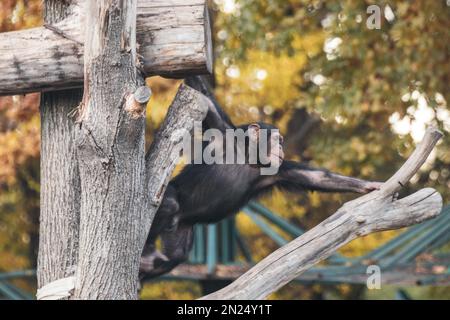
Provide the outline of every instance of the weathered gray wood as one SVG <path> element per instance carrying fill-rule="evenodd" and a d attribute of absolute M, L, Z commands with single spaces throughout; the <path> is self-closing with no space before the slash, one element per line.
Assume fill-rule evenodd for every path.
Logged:
<path fill-rule="evenodd" d="M 437 274 L 433 269 L 433 265 L 445 266 L 449 264 L 449 259 L 440 259 L 434 256 L 432 265 L 426 266 L 419 262 L 417 265 L 421 267 L 419 272 L 414 264 L 408 264 L 396 266 L 395 269 L 383 270 L 382 268 L 381 284 L 386 285 L 427 285 L 427 280 L 433 276 L 432 286 L 437 286 L 450 285 L 450 276 L 446 272 Z M 195 279 L 202 280 L 223 280 L 232 281 L 234 280 L 249 270 L 249 265 L 231 265 L 217 264 L 212 274 L 206 265 L 181 264 L 171 271 L 168 275 L 183 280 Z M 323 274 L 323 270 L 315 270 L 309 269 L 294 280 L 303 283 L 318 283 L 335 284 L 339 283 L 360 284 L 367 284 L 368 276 L 365 269 L 349 271 L 349 274 L 340 274 L 331 276 Z M 147 281 L 151 282 L 155 279 L 148 279 Z"/>
<path fill-rule="evenodd" d="M 139 105 L 131 111 L 126 110 L 128 104 L 134 104 L 133 92 L 143 84 L 143 79 L 138 77 L 136 66 L 135 18 L 136 14 L 136 0 L 119 0 L 103 1 L 89 0 L 86 13 L 85 77 L 84 94 L 78 117 L 80 128 L 77 139 L 78 149 L 78 158 L 81 186 L 79 250 L 79 258 L 77 267 L 74 299 L 137 299 L 139 258 L 142 249 L 139 245 L 144 195 L 144 151 L 145 105 Z"/>
<path fill-rule="evenodd" d="M 145 161 L 144 144 L 145 103 L 150 97 L 150 91 L 145 87 L 136 66 L 139 57 L 136 52 L 135 29 L 136 1 L 117 1 L 106 4 L 90 0 L 87 39 L 85 71 L 86 76 L 85 93 L 80 107 L 74 112 L 81 98 L 81 90 L 72 90 L 44 94 L 42 105 L 42 197 L 41 238 L 38 274 L 40 287 L 62 278 L 75 275 L 76 283 L 71 299 L 113 299 L 136 298 L 138 268 L 141 252 L 154 215 L 179 155 L 178 141 L 172 137 L 180 129 L 192 130 L 194 121 L 201 121 L 206 114 L 207 102 L 201 94 L 185 85 L 180 87 L 160 132 L 156 137 Z M 74 3 L 48 0 L 46 4 L 50 24 L 74 11 Z M 160 1 L 152 1 L 159 9 L 164 3 Z M 175 5 L 182 5 L 179 0 Z"/>
<path fill-rule="evenodd" d="M 46 93 L 41 95 L 41 171 L 39 248 L 37 274 L 39 288 L 58 279 L 74 275 L 78 255 L 78 234 L 80 187 L 75 146 L 75 125 L 69 115 L 78 105 L 81 100 L 82 90 L 74 89 L 53 93 Z M 45 22 L 52 23 L 63 19 L 67 13 L 67 4 L 59 0 L 46 0 L 44 4 Z"/>
<path fill-rule="evenodd" d="M 179 149 L 175 148 L 177 141 L 172 137 L 175 130 L 192 128 L 194 120 L 202 120 L 207 110 L 206 100 L 201 94 L 185 86 L 181 87 L 171 107 L 161 130 L 157 135 L 146 160 L 144 149 L 145 103 L 141 103 L 143 79 L 139 77 L 135 64 L 138 59 L 136 51 L 135 30 L 136 1 L 112 0 L 106 3 L 89 0 L 86 40 L 84 60 L 85 76 L 84 97 L 77 116 L 80 126 L 78 141 L 78 160 L 82 190 L 80 212 L 79 258 L 76 275 L 74 299 L 137 299 L 138 274 L 140 257 L 154 214 L 158 207 L 166 185 L 179 156 Z"/>
<path fill-rule="evenodd" d="M 436 190 L 429 188 L 422 189 L 406 198 L 396 200 L 394 196 L 422 165 L 435 145 L 442 135 L 438 130 L 429 129 L 422 142 L 401 169 L 378 190 L 346 203 L 333 215 L 306 233 L 271 254 L 227 287 L 202 298 L 205 299 L 262 299 L 294 279 L 318 262 L 326 258 L 345 244 L 354 239 L 374 232 L 405 227 L 430 219 L 438 215 L 442 208 L 442 198 Z"/>
<path fill-rule="evenodd" d="M 50 23 L 46 26 L 32 29 L 5 33 L 0 33 L 0 95 L 20 94 L 37 91 L 50 91 L 83 86 L 83 53 L 84 33 L 86 25 L 84 21 L 85 0 L 71 0 L 63 3 L 70 3 L 66 11 L 71 14 L 62 21 L 57 23 Z M 187 74 L 198 73 L 212 73 L 212 47 L 208 12 L 205 5 L 206 0 L 178 0 L 169 2 L 160 0 L 138 0 L 137 32 L 138 52 L 142 57 L 142 67 L 148 75 L 161 75 L 171 77 L 182 77 Z"/>
<path fill-rule="evenodd" d="M 146 232 L 141 240 L 143 246 L 155 214 L 163 198 L 165 190 L 175 167 L 178 162 L 180 155 L 180 145 L 182 141 L 184 133 L 191 133 L 196 121 L 201 122 L 206 115 L 210 101 L 202 94 L 196 90 L 182 83 L 177 94 L 160 129 L 157 133 L 153 142 L 146 156 L 146 172 L 147 176 L 146 185 L 147 195 L 144 225 Z"/>
<path fill-rule="evenodd" d="M 71 258 L 78 258 L 78 219 L 73 220 L 72 216 L 78 217 L 78 210 L 73 210 L 72 205 L 79 205 L 80 188 L 78 179 L 74 180 L 79 175 L 74 175 L 70 168 L 77 168 L 76 158 L 71 144 L 67 145 L 68 139 L 65 135 L 70 133 L 66 126 L 73 128 L 73 121 L 67 117 L 67 113 L 60 112 L 56 114 L 59 118 L 55 118 L 53 122 L 49 122 L 51 126 L 45 125 L 46 137 L 54 137 L 50 144 L 43 151 L 47 156 L 42 164 L 52 176 L 53 180 L 48 180 L 48 189 L 45 190 L 46 202 L 43 208 L 47 208 L 45 224 L 41 224 L 41 240 L 43 244 L 40 252 L 45 259 L 39 270 L 41 279 L 39 287 L 61 278 L 72 275 L 76 261 Z M 187 86 L 181 85 L 169 110 L 168 114 L 147 155 L 146 168 L 142 175 L 146 177 L 145 194 L 148 195 L 146 202 L 147 208 L 141 208 L 141 219 L 140 242 L 143 247 L 154 214 L 158 207 L 165 190 L 168 181 L 179 158 L 179 150 L 178 146 L 181 137 L 179 133 L 184 130 L 190 132 L 195 121 L 202 121 L 208 108 L 204 96 Z M 56 108 L 66 106 L 62 103 L 54 105 L 45 105 L 45 112 L 65 110 Z M 90 230 L 97 230 L 97 221 L 89 221 L 84 223 L 94 223 Z M 79 254 L 89 260 L 82 248 Z M 63 102 L 70 102 L 72 98 L 69 94 Z M 63 91 L 55 93 L 55 100 Z M 76 95 L 76 101 L 80 101 L 80 95 Z M 73 195 L 73 189 L 78 193 Z M 79 295 L 71 298 L 81 298 Z M 64 149 L 70 146 L 69 150 Z"/>

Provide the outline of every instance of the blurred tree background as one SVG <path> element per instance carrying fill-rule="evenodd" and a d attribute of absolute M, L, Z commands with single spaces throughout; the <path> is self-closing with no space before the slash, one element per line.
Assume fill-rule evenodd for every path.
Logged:
<path fill-rule="evenodd" d="M 286 137 L 287 153 L 289 157 L 345 174 L 373 180 L 385 180 L 400 166 L 422 136 L 427 125 L 437 125 L 446 135 L 421 171 L 413 179 L 407 192 L 429 185 L 439 190 L 447 204 L 450 194 L 450 112 L 448 108 L 450 63 L 450 2 L 445 0 L 428 1 L 410 0 L 385 1 L 253 0 L 215 0 L 210 3 L 214 20 L 216 93 L 220 102 L 237 124 L 258 120 L 275 123 Z M 0 272 L 33 268 L 36 262 L 39 203 L 39 93 L 24 96 L 0 97 Z M 276 191 L 262 200 L 265 205 L 293 223 L 308 229 L 324 219 L 352 196 L 312 193 L 300 195 L 290 195 Z M 360 287 L 344 285 L 331 287 L 290 284 L 271 298 L 394 298 L 390 289 L 368 294 Z M 0 4 L 0 33 L 41 25 L 41 0 L 3 0 Z M 155 94 L 148 106 L 148 140 L 161 123 L 180 81 L 159 78 L 147 79 Z M 198 297 L 201 293 L 198 284 L 189 282 L 166 282 L 145 285 L 142 298 L 185 299 Z M 248 238 L 255 258 L 260 259 L 275 249 L 276 245 L 259 231 L 246 216 L 238 215 L 238 227 Z M 399 232 L 393 231 L 375 234 L 354 241 L 342 249 L 341 253 L 350 256 L 360 255 L 380 245 Z M 416 298 L 450 298 L 450 288 L 414 288 L 409 291 Z M 381 29 L 369 29 L 366 23 L 368 18 L 367 8 L 374 4 L 380 8 Z"/>

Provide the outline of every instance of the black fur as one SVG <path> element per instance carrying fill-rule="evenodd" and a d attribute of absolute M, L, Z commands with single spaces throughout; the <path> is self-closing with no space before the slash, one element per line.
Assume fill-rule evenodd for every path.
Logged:
<path fill-rule="evenodd" d="M 154 277 L 170 271 L 176 266 L 187 259 L 193 241 L 193 225 L 197 223 L 213 223 L 235 214 L 252 199 L 256 198 L 271 190 L 275 187 L 297 192 L 307 190 L 342 192 L 367 192 L 377 188 L 379 184 L 340 175 L 319 169 L 314 169 L 302 164 L 285 160 L 279 168 L 278 174 L 270 176 L 264 176 L 260 174 L 261 167 L 257 165 L 241 164 L 191 164 L 186 166 L 179 175 L 170 182 L 162 204 L 155 216 L 141 261 L 141 277 Z M 235 127 L 213 99 L 214 104 L 204 122 L 204 128 L 216 127 L 223 131 Z M 203 93 L 207 93 L 204 84 L 197 79 L 190 79 L 191 85 L 195 88 L 201 87 Z M 155 241 L 160 236 L 162 241 L 162 253 L 155 249 Z M 271 124 L 258 123 L 261 129 L 275 129 Z M 244 125 L 237 128 L 247 129 L 249 125 Z"/>

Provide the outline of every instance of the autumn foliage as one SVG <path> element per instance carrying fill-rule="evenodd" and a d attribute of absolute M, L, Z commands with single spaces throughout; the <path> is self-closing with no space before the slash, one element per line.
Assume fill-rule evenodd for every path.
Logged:
<path fill-rule="evenodd" d="M 450 9 L 445 1 L 395 1 L 387 10 L 384 5 L 381 30 L 371 30 L 365 27 L 366 11 L 369 1 L 243 0 L 216 0 L 211 2 L 215 19 L 216 93 L 219 101 L 237 124 L 258 120 L 275 123 L 286 137 L 287 152 L 290 157 L 348 175 L 369 179 L 383 180 L 395 172 L 420 139 L 425 127 L 430 124 L 438 126 L 446 135 L 423 170 L 414 177 L 410 189 L 428 186 L 438 189 L 447 204 L 450 194 L 450 112 L 448 107 L 450 63 Z M 39 156 L 40 138 L 39 93 L 24 96 L 0 97 L 0 272 L 31 268 L 36 264 L 37 229 L 39 210 Z M 261 201 L 291 223 L 310 229 L 352 196 L 313 193 L 295 196 L 276 191 Z M 0 33 L 42 25 L 42 0 L 1 0 L 0 5 Z M 147 80 L 154 93 L 147 111 L 147 134 L 150 138 L 162 120 L 180 81 L 152 78 Z M 269 241 L 247 216 L 241 214 L 236 217 L 239 230 L 246 236 L 257 261 L 276 248 L 276 244 Z M 151 284 L 144 288 L 143 295 L 148 298 L 192 298 L 201 295 L 198 285 L 172 284 Z M 356 256 L 375 248 L 397 233 L 385 232 L 354 241 L 341 250 L 345 255 Z M 315 285 L 308 290 L 293 283 L 273 297 L 312 298 L 322 296 L 324 289 Z M 362 297 L 362 290 L 347 286 L 327 289 L 340 297 Z M 390 9 L 395 17 L 388 15 Z"/>

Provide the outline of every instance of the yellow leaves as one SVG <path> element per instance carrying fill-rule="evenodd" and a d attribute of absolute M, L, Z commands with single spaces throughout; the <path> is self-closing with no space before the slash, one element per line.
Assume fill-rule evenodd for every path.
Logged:
<path fill-rule="evenodd" d="M 314 32 L 295 37 L 292 43 L 293 48 L 297 51 L 300 52 L 304 51 L 308 57 L 312 57 L 322 52 L 322 46 L 325 39 L 325 34 L 321 31 Z"/>
<path fill-rule="evenodd" d="M 40 124 L 38 115 L 35 115 L 30 121 L 19 124 L 15 130 L 2 133 L 0 133 L 0 183 L 4 183 L 11 184 L 15 182 L 16 178 L 16 172 L 18 168 L 31 158 L 38 159 L 40 150 Z"/>
<path fill-rule="evenodd" d="M 416 17 L 411 20 L 411 24 L 413 28 L 417 28 L 421 29 L 425 27 L 425 17 L 424 15 L 419 13 Z"/>
<path fill-rule="evenodd" d="M 339 284 L 337 287 L 337 289 L 342 293 L 340 294 L 346 295 L 350 294 L 352 290 L 353 289 L 351 285 L 345 284 Z"/>
<path fill-rule="evenodd" d="M 396 4 L 396 14 L 400 17 L 398 18 L 405 16 L 409 10 L 410 4 L 406 2 L 398 2 L 400 3 Z"/>
<path fill-rule="evenodd" d="M 1 253 L 0 266 L 0 270 L 21 270 L 26 269 L 29 267 L 29 263 L 27 257 L 14 254 L 13 252 L 7 251 L 3 251 L 2 249 Z M 0 236 L 0 243 L 3 241 Z"/>
<path fill-rule="evenodd" d="M 392 231 L 387 231 L 375 233 L 361 238 L 357 238 L 341 249 L 340 252 L 346 256 L 355 257 L 363 255 L 377 248 L 393 238 L 398 235 L 401 231 L 396 230 Z"/>
<path fill-rule="evenodd" d="M 239 229 L 242 233 L 248 236 L 254 236 L 259 234 L 260 230 L 254 227 L 253 223 L 250 217 L 244 214 L 238 214 L 236 217 L 236 222 Z"/>
<path fill-rule="evenodd" d="M 143 286 L 140 298 L 144 300 L 156 299 L 165 300 L 192 300 L 197 298 L 201 296 L 201 289 L 199 283 L 196 281 L 179 281 L 175 282 L 171 281 L 161 281 L 163 282 L 149 283 Z"/>
<path fill-rule="evenodd" d="M 289 57 L 285 55 L 278 57 L 268 53 L 251 51 L 249 54 L 249 63 L 242 64 L 238 65 L 240 76 L 234 79 L 229 77 L 225 78 L 226 71 L 218 70 L 218 80 L 221 82 L 229 82 L 233 96 L 233 100 L 234 104 L 244 104 L 248 106 L 259 106 L 270 105 L 276 108 L 282 107 L 287 100 L 294 99 L 298 94 L 296 86 L 300 84 L 299 70 L 305 64 L 305 57 L 300 56 L 294 57 Z"/>
<path fill-rule="evenodd" d="M 313 192 L 315 193 L 310 193 L 309 196 L 310 203 L 313 208 L 317 208 L 321 206 L 322 202 L 322 201 L 321 197 L 319 193 Z"/>
<path fill-rule="evenodd" d="M 320 52 L 323 40 L 323 36 L 319 32 L 303 37 L 297 37 L 292 41 L 296 54 L 292 56 L 284 53 L 278 55 L 272 52 L 250 50 L 245 61 L 232 65 L 226 58 L 216 65 L 217 80 L 219 84 L 217 92 L 226 107 L 240 107 L 242 112 L 247 112 L 247 117 L 253 120 L 259 120 L 260 116 L 252 107 L 260 108 L 262 112 L 270 115 L 270 109 L 280 109 L 285 107 L 289 102 L 298 100 L 299 96 L 298 87 L 304 83 L 300 72 L 305 66 L 307 61 L 307 55 L 313 56 Z M 238 117 L 242 121 L 242 113 Z"/>
<path fill-rule="evenodd" d="M 36 226 L 31 221 L 31 216 L 39 211 L 38 206 L 39 197 L 37 193 L 39 186 L 37 180 L 39 162 L 40 140 L 40 126 L 38 110 L 39 94 L 31 94 L 24 96 L 0 97 L 0 270 L 20 270 L 31 267 L 30 254 L 30 239 Z M 38 26 L 42 23 L 42 0 L 1 0 L 0 5 L 0 32 L 16 30 Z"/>
<path fill-rule="evenodd" d="M 370 155 L 379 154 L 382 150 L 382 146 L 372 142 L 368 142 L 358 137 L 352 137 L 350 140 L 350 147 L 353 152 L 352 153 L 351 158 L 353 158 L 353 160 L 355 155 L 356 155 L 356 160 L 360 162 L 366 160 L 367 156 Z"/>
<path fill-rule="evenodd" d="M 372 165 L 363 165 L 360 169 L 362 177 L 363 176 L 373 176 L 375 173 L 375 167 Z"/>
<path fill-rule="evenodd" d="M 315 97 L 314 98 L 314 105 L 322 105 L 325 101 L 325 99 L 321 96 L 317 96 Z M 313 107 L 312 105 L 311 108 Z"/>
<path fill-rule="evenodd" d="M 42 8 L 42 0 L 2 0 L 0 3 L 0 32 L 22 29 L 34 27 L 42 23 L 42 18 L 41 14 Z"/>
<path fill-rule="evenodd" d="M 174 80 L 166 79 L 159 77 L 152 77 L 147 79 L 147 85 L 152 89 L 153 95 L 147 105 L 147 119 L 154 127 L 158 127 L 164 119 L 171 102 L 175 96 L 178 88 L 181 82 L 180 80 Z"/>
<path fill-rule="evenodd" d="M 244 235 L 247 243 L 251 249 L 252 257 L 257 261 L 262 259 L 275 250 L 276 246 L 272 240 L 262 233 L 261 229 L 258 227 L 248 215 L 241 213 L 236 216 L 236 225 L 241 235 Z"/>
<path fill-rule="evenodd" d="M 298 201 L 296 201 L 301 195 L 290 194 L 285 191 L 275 189 L 272 193 L 268 195 L 261 199 L 261 203 L 267 207 L 273 212 L 277 215 L 285 219 L 293 218 L 294 217 L 301 218 L 306 212 L 304 206 L 298 205 Z"/>
<path fill-rule="evenodd" d="M 28 121 L 32 117 L 38 112 L 38 108 L 39 94 L 29 94 L 24 96 L 0 97 L 0 110 L 1 114 L 0 121 L 0 128 L 4 126 L 8 128 L 14 127 L 16 123 Z"/>
<path fill-rule="evenodd" d="M 366 156 L 366 145 L 360 138 L 356 137 L 352 137 L 350 141 L 351 148 L 355 151 L 356 151 L 357 159 L 359 161 L 363 161 Z"/>

